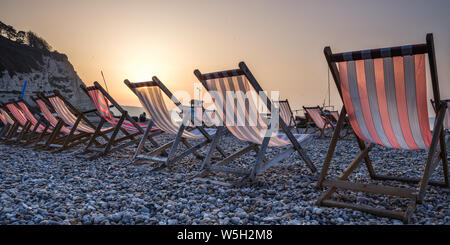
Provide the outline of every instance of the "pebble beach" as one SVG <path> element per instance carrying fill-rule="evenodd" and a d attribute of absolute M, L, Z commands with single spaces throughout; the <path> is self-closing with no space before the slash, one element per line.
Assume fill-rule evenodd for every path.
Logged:
<path fill-rule="evenodd" d="M 199 172 L 201 161 L 193 156 L 186 157 L 170 168 L 155 172 L 149 171 L 156 165 L 145 163 L 130 164 L 130 158 L 134 151 L 133 146 L 92 161 L 78 155 L 80 149 L 54 154 L 19 146 L 2 144 L 0 146 L 0 224 L 23 225 L 45 224 L 76 225 L 86 224 L 111 225 L 197 225 L 203 224 L 226 225 L 315 225 L 356 224 L 361 225 L 384 224 L 404 224 L 398 220 L 380 217 L 358 211 L 317 206 L 316 201 L 323 190 L 316 189 L 317 175 L 311 172 L 296 153 L 258 177 L 258 182 L 254 184 L 235 185 L 240 179 L 234 175 L 212 174 L 200 179 L 194 178 Z M 410 177 L 420 177 L 426 158 L 426 151 L 401 151 L 375 147 L 370 153 L 376 173 Z M 423 204 L 418 205 L 411 219 L 411 224 L 450 225 L 449 188 L 429 186 Z M 392 209 L 404 210 L 408 204 L 406 199 L 353 192 L 337 191 L 336 199 Z M 339 141 L 330 171 L 331 176 L 338 176 L 359 151 L 356 141 L 351 136 Z M 315 138 L 304 147 L 320 172 L 331 138 Z M 226 152 L 230 153 L 246 145 L 229 134 L 219 143 Z M 382 183 L 370 179 L 363 163 L 348 179 L 359 182 Z M 248 153 L 232 164 L 248 168 L 255 158 L 253 153 Z M 433 175 L 432 180 L 443 180 L 441 164 Z M 416 187 L 408 184 L 390 181 L 382 184 L 400 187 Z M 267 158 L 279 152 L 279 148 L 269 148 Z M 156 137 L 159 143 L 168 141 L 170 137 L 163 135 Z M 205 153 L 207 146 L 199 152 Z"/>

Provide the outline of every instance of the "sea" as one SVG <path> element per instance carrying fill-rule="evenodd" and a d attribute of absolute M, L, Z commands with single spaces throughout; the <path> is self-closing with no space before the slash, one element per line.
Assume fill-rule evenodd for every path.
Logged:
<path fill-rule="evenodd" d="M 128 113 L 128 114 L 133 117 L 138 117 L 145 111 L 142 107 L 134 106 L 122 106 L 123 109 L 129 112 Z M 121 113 L 115 108 L 111 108 L 111 110 L 114 114 L 115 115 L 120 115 Z"/>

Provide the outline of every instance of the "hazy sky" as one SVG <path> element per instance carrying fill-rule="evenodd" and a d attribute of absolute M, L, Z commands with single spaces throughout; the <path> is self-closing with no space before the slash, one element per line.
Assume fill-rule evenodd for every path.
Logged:
<path fill-rule="evenodd" d="M 435 36 L 441 93 L 444 98 L 450 98 L 450 0 L 347 0 L 283 1 L 247 0 L 235 1 L 229 0 L 217 1 L 183 0 L 179 1 L 97 0 L 0 0 L 0 20 L 20 30 L 31 30 L 43 37 L 59 52 L 66 53 L 82 80 L 87 84 L 102 80 L 100 70 L 104 71 L 111 93 L 121 103 L 128 105 L 139 105 L 138 100 L 123 83 L 125 78 L 135 81 L 149 80 L 155 74 L 172 90 L 193 90 L 193 83 L 197 81 L 192 72 L 197 68 L 204 72 L 237 68 L 238 61 L 245 61 L 265 90 L 279 90 L 282 99 L 289 98 L 292 108 L 297 109 L 304 105 L 323 104 L 327 90 L 327 67 L 323 53 L 324 46 L 330 45 L 334 52 L 338 52 L 425 42 L 425 34 L 432 31 Z M 341 105 L 340 101 L 332 82 L 332 104 Z"/>

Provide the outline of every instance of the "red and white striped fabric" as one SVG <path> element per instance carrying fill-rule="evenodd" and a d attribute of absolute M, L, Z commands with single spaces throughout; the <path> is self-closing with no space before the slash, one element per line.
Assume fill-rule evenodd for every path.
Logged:
<path fill-rule="evenodd" d="M 100 90 L 96 89 L 89 89 L 88 92 L 91 99 L 100 115 L 109 123 L 114 126 L 117 126 L 119 120 L 113 116 L 112 112 L 110 110 L 109 104 L 107 100 Z M 120 127 L 128 131 L 138 132 L 139 131 L 130 121 L 126 120 L 125 119 Z M 147 130 L 148 124 L 144 123 L 138 123 L 138 124 L 143 130 Z M 158 128 L 153 128 L 152 127 L 151 132 L 159 130 Z"/>
<path fill-rule="evenodd" d="M 289 105 L 287 101 L 274 101 L 275 104 L 278 104 L 279 108 L 280 116 L 285 123 L 288 127 L 295 126 L 295 121 L 294 121 L 292 112 Z"/>
<path fill-rule="evenodd" d="M 355 133 L 366 142 L 375 143 L 387 147 L 401 149 L 428 149 L 432 139 L 429 123 L 427 102 L 425 54 L 410 55 L 351 61 L 338 62 L 343 100 L 347 111 L 349 120 Z"/>
<path fill-rule="evenodd" d="M 218 116 L 233 135 L 239 139 L 245 141 L 252 142 L 256 144 L 261 144 L 265 136 L 271 137 L 269 142 L 269 146 L 283 146 L 291 144 L 286 135 L 282 133 L 275 131 L 268 133 L 269 128 L 258 111 L 257 105 L 265 105 L 260 97 L 250 84 L 246 76 L 242 75 L 237 72 L 223 74 L 227 76 L 214 76 L 204 75 L 206 78 L 213 77 L 205 81 L 208 91 L 214 100 Z M 304 143 L 306 140 L 311 138 L 309 134 L 293 134 L 299 143 Z M 237 96 L 232 102 L 227 100 L 227 96 L 233 93 Z"/>
<path fill-rule="evenodd" d="M 37 99 L 35 102 L 39 107 L 44 117 L 54 128 L 58 123 L 58 121 L 50 111 L 45 102 L 40 99 Z M 62 128 L 61 126 L 61 131 L 68 134 L 70 133 L 71 129 L 70 127 L 63 126 Z M 80 132 L 76 131 L 73 133 L 77 134 Z"/>
<path fill-rule="evenodd" d="M 34 129 L 34 128 L 38 123 L 38 121 L 31 111 L 29 109 L 27 105 L 21 101 L 17 102 L 17 103 L 21 109 L 24 115 L 27 119 L 27 120 L 31 122 L 32 126 L 31 128 Z M 36 131 L 39 132 L 39 133 L 44 132 L 45 128 L 42 124 L 40 124 L 37 129 Z M 49 127 L 46 132 L 51 133 L 52 131 Z"/>
<path fill-rule="evenodd" d="M 305 108 L 306 111 L 318 128 L 322 129 L 326 128 L 330 128 L 332 127 L 331 125 L 326 123 L 325 119 L 323 118 L 321 114 L 321 110 L 317 107 L 312 107 L 310 108 Z"/>
<path fill-rule="evenodd" d="M 76 117 L 67 107 L 62 99 L 56 96 L 55 96 L 48 98 L 50 102 L 54 108 L 56 112 L 61 118 L 65 123 L 72 127 L 73 127 L 77 119 L 77 115 Z M 89 133 L 93 133 L 96 131 L 92 127 L 86 124 L 82 121 L 80 121 L 76 129 L 85 132 Z M 101 130 L 102 132 L 111 129 L 111 127 L 103 127 Z"/>
<path fill-rule="evenodd" d="M 152 119 L 155 126 L 167 133 L 174 135 L 178 133 L 180 126 L 173 122 L 172 116 L 166 106 L 161 90 L 158 86 L 142 86 L 134 89 L 145 111 L 149 114 Z M 183 137 L 193 139 L 198 139 L 204 137 L 202 133 L 196 129 L 192 131 L 183 131 Z M 214 135 L 216 131 L 215 129 L 206 129 L 209 135 Z"/>
<path fill-rule="evenodd" d="M 11 113 L 13 117 L 17 120 L 22 127 L 25 127 L 28 121 L 24 115 L 22 111 L 21 111 L 13 104 L 7 104 L 6 106 Z"/>
<path fill-rule="evenodd" d="M 12 125 L 14 124 L 14 120 L 10 117 L 6 111 L 2 109 L 0 109 L 0 110 L 2 117 L 3 118 L 4 118 L 6 122 L 5 124 L 9 124 Z"/>

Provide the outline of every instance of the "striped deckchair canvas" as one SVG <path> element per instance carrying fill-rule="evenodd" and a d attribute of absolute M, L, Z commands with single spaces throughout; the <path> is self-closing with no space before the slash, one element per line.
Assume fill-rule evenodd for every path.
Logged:
<path fill-rule="evenodd" d="M 269 99 L 262 98 L 259 93 L 263 91 L 247 67 L 244 62 L 240 62 L 239 69 L 203 74 L 197 69 L 194 73 L 213 98 L 218 115 L 224 125 L 219 125 L 217 129 L 222 130 L 226 127 L 234 136 L 241 140 L 249 143 L 250 145 L 237 152 L 218 163 L 212 166 L 208 155 L 204 162 L 205 172 L 214 171 L 230 173 L 247 176 L 254 181 L 257 175 L 286 158 L 295 151 L 299 153 L 310 169 L 314 172 L 315 168 L 305 151 L 300 146 L 311 139 L 310 135 L 304 134 L 292 134 L 289 128 L 284 121 L 275 112 L 272 116 L 275 125 L 268 125 L 262 117 L 258 109 L 257 103 L 266 107 L 271 111 L 272 103 Z M 258 153 L 257 158 L 250 171 L 246 170 L 226 167 L 222 166 L 252 150 Z M 290 146 L 289 148 L 269 161 L 266 161 L 265 156 L 266 149 L 270 146 L 273 147 Z M 218 132 L 208 154 L 211 155 L 219 139 L 221 132 Z M 231 101 L 227 101 L 227 94 L 235 94 L 236 98 Z M 282 130 L 278 132 L 278 125 L 280 125 Z M 246 100 L 244 95 L 248 96 Z"/>
<path fill-rule="evenodd" d="M 83 84 L 80 86 L 90 98 L 96 108 L 101 120 L 99 126 L 101 126 L 106 122 L 113 126 L 113 133 L 109 139 L 106 147 L 100 152 L 90 157 L 92 159 L 124 148 L 131 145 L 136 145 L 140 142 L 138 136 L 144 133 L 150 123 L 137 123 L 128 113 L 128 112 L 121 107 L 98 82 L 94 82 L 94 86 L 87 87 Z M 161 133 L 161 130 L 155 127 L 150 127 L 149 132 L 152 132 L 147 136 L 154 146 L 159 146 L 153 138 L 153 137 Z M 94 139 L 101 136 L 101 131 L 93 135 L 91 140 L 85 149 L 86 152 L 95 151 L 99 151 L 93 145 Z M 110 109 L 111 107 L 115 107 L 121 114 L 119 119 L 115 118 Z M 122 132 L 122 136 L 119 136 L 119 132 Z"/>
<path fill-rule="evenodd" d="M 191 106 L 183 106 L 173 95 L 163 83 L 155 76 L 152 81 L 148 82 L 132 83 L 127 80 L 123 81 L 137 96 L 141 104 L 152 120 L 151 123 L 166 133 L 174 136 L 175 139 L 153 151 L 148 154 L 140 154 L 141 148 L 144 144 L 149 130 L 146 131 L 132 160 L 148 160 L 163 164 L 155 169 L 160 169 L 171 165 L 180 159 L 192 153 L 199 157 L 201 157 L 196 151 L 211 142 L 216 133 L 216 129 L 205 129 L 201 126 L 195 125 L 195 130 L 187 131 L 188 122 L 192 122 L 192 117 L 190 116 Z M 175 123 L 169 110 L 166 105 L 162 92 L 183 112 L 181 124 Z M 180 142 L 184 144 L 188 149 L 181 153 L 176 155 L 177 148 Z M 189 139 L 204 139 L 201 142 L 193 146 L 187 141 Z M 160 157 L 157 155 L 170 147 L 168 155 L 164 157 Z M 222 155 L 225 156 L 224 150 L 218 148 Z"/>
<path fill-rule="evenodd" d="M 19 106 L 25 117 L 31 124 L 31 131 L 24 143 L 26 145 L 27 145 L 33 142 L 38 142 L 42 140 L 45 136 L 52 133 L 54 129 L 50 127 L 52 126 L 42 118 L 38 119 L 35 117 L 35 113 L 32 112 L 30 108 L 31 108 L 24 100 L 20 100 L 15 103 Z"/>
<path fill-rule="evenodd" d="M 29 122 L 22 111 L 12 102 L 5 105 L 5 106 L 14 120 L 17 122 L 17 126 L 21 128 L 20 134 L 19 132 L 17 135 L 17 131 L 15 132 L 14 137 L 8 137 L 10 138 L 9 143 L 18 143 L 22 142 L 25 138 L 30 133 L 30 129 L 32 126 L 31 122 Z"/>
<path fill-rule="evenodd" d="M 53 128 L 53 133 L 49 136 L 45 142 L 40 143 L 36 143 L 36 147 L 40 147 L 45 150 L 56 148 L 63 148 L 63 145 L 67 138 L 72 134 L 71 142 L 70 147 L 73 147 L 82 143 L 86 142 L 89 138 L 90 134 L 76 130 L 72 131 L 72 128 L 66 124 L 64 122 L 61 118 L 57 119 L 53 114 L 51 110 L 43 98 L 37 97 L 31 97 L 38 107 L 42 115 Z"/>
<path fill-rule="evenodd" d="M 299 133 L 299 131 L 297 127 L 296 126 L 296 124 L 294 116 L 288 101 L 286 98 L 286 100 L 274 101 L 274 103 L 279 109 L 279 115 L 283 120 L 289 128 L 295 127 L 296 129 L 296 132 Z"/>
<path fill-rule="evenodd" d="M 0 139 L 4 140 L 8 140 L 11 136 L 17 132 L 20 132 L 21 129 L 17 124 L 11 117 L 6 110 L 3 105 L 0 104 L 0 117 L 2 121 L 3 125 L 3 127 L 0 133 Z"/>
<path fill-rule="evenodd" d="M 432 34 L 428 34 L 426 44 L 422 44 L 335 54 L 332 54 L 329 46 L 324 49 L 326 58 L 343 101 L 344 107 L 328 151 L 319 181 L 318 187 L 327 186 L 331 188 L 317 200 L 320 205 L 351 208 L 403 220 L 407 223 L 415 209 L 416 203 L 421 203 L 424 197 L 427 184 L 449 186 L 447 163 L 446 145 L 443 129 L 443 122 L 447 104 L 440 100 L 435 54 Z M 368 154 L 375 144 L 383 147 L 407 150 L 427 150 L 428 154 L 422 179 L 412 179 L 401 177 L 376 175 Z M 351 164 L 337 180 L 325 180 L 345 115 L 348 115 L 350 123 L 356 135 L 361 152 Z M 404 197 L 411 200 L 405 213 L 336 201 L 330 199 L 333 194 L 338 188 Z M 347 178 L 363 159 L 372 179 L 405 181 L 411 183 L 419 183 L 419 189 L 396 188 L 370 184 L 362 184 L 346 181 Z M 426 69 L 426 53 L 430 64 L 431 79 L 435 104 L 436 120 L 433 132 L 430 131 L 427 102 Z M 443 165 L 444 182 L 430 181 L 430 176 L 441 161 Z"/>
<path fill-rule="evenodd" d="M 40 94 L 40 98 L 44 100 L 47 104 L 51 104 L 54 110 L 65 125 L 61 126 L 68 126 L 71 130 L 68 135 L 65 139 L 63 144 L 57 149 L 53 152 L 60 152 L 68 149 L 80 144 L 84 142 L 82 138 L 84 138 L 86 134 L 89 134 L 91 140 L 94 133 L 101 132 L 101 136 L 107 141 L 109 139 L 106 134 L 110 133 L 113 128 L 111 127 L 103 127 L 103 125 L 96 126 L 87 118 L 85 114 L 81 112 L 75 107 L 66 99 L 60 94 L 58 90 L 54 90 L 54 93 L 50 95 Z M 101 143 L 94 139 L 93 141 L 96 145 L 105 147 L 107 145 Z M 56 133 L 51 136 L 56 138 Z M 80 131 L 80 134 L 76 133 Z"/>
<path fill-rule="evenodd" d="M 312 132 L 313 133 L 317 132 L 315 131 L 320 131 L 320 133 L 319 137 L 321 137 L 325 136 L 325 130 L 328 129 L 334 129 L 334 126 L 332 122 L 325 117 L 324 118 L 322 110 L 319 106 L 313 107 L 306 107 L 304 106 L 305 115 L 307 119 L 307 125 L 304 132 L 305 134 L 308 130 L 311 122 L 315 124 L 317 129 Z"/>
<path fill-rule="evenodd" d="M 38 106 L 42 114 L 47 121 L 56 129 L 62 120 L 61 119 L 57 119 L 50 110 L 46 103 L 40 98 L 33 98 L 34 101 Z M 66 126 L 62 126 L 60 130 L 64 133 L 69 134 L 71 130 L 71 128 Z M 79 134 L 79 131 L 75 131 L 75 134 Z"/>

